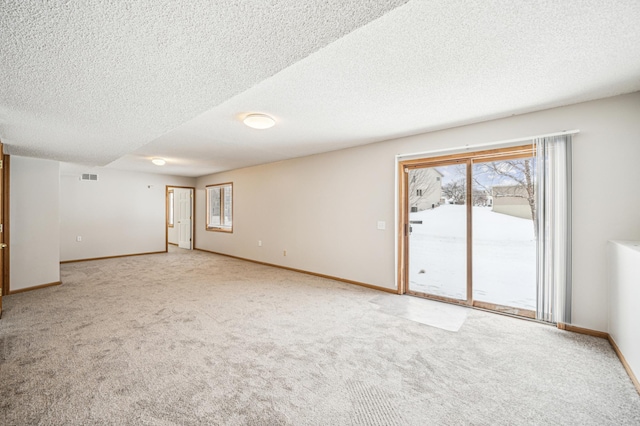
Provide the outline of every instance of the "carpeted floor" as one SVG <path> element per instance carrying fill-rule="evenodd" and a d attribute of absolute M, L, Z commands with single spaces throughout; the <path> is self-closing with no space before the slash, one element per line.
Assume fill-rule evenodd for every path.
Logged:
<path fill-rule="evenodd" d="M 565 332 L 540 324 L 470 309 L 457 333 L 423 324 L 381 310 L 382 298 L 410 298 L 205 253 L 172 249 L 170 253 L 62 265 L 62 286 L 8 296 L 0 326 L 0 425 L 122 425 L 131 424 L 154 425 L 469 425 L 553 424 L 558 425 L 640 425 L 640 397 L 606 340 Z"/>

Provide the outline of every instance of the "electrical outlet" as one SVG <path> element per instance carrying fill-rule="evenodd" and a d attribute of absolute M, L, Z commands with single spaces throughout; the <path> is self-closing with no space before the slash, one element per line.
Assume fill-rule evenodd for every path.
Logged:
<path fill-rule="evenodd" d="M 283 250 L 283 256 L 287 256 L 287 250 Z"/>
<path fill-rule="evenodd" d="M 262 240 L 258 240 L 258 246 L 261 247 L 262 247 Z"/>
<path fill-rule="evenodd" d="M 386 229 L 386 225 L 385 221 L 378 221 L 377 224 L 377 229 L 380 230 L 384 230 Z"/>

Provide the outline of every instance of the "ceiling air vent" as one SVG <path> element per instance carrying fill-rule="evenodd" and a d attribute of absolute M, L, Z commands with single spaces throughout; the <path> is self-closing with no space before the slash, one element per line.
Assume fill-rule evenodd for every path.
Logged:
<path fill-rule="evenodd" d="M 98 179 L 98 175 L 96 174 L 82 174 L 81 176 L 81 180 L 84 181 L 97 181 Z"/>

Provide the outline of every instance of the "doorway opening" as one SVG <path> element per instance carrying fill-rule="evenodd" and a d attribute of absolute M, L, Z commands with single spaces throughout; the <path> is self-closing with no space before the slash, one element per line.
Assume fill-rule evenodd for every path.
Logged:
<path fill-rule="evenodd" d="M 536 168 L 535 146 L 529 145 L 517 147 L 405 161 L 400 163 L 400 215 L 402 228 L 399 238 L 400 266 L 400 293 L 486 309 L 531 318 L 536 316 L 537 279 L 536 202 L 535 192 Z"/>
<path fill-rule="evenodd" d="M 194 248 L 195 236 L 195 214 L 195 199 L 194 195 L 195 191 L 194 187 L 166 186 L 166 249 L 168 252 L 168 246 L 173 245 L 182 249 L 192 250 Z"/>

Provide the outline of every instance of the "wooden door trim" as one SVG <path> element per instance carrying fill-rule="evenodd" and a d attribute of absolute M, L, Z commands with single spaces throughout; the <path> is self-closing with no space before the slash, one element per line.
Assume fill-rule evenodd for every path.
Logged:
<path fill-rule="evenodd" d="M 408 190 L 409 184 L 408 180 L 409 170 L 431 167 L 446 166 L 465 164 L 467 169 L 466 177 L 470 182 L 471 164 L 471 159 L 454 158 L 441 160 L 439 156 L 432 161 L 423 162 L 419 160 L 411 160 L 399 163 L 399 182 L 400 186 L 399 193 L 399 197 L 400 221 L 398 230 L 399 240 L 398 245 L 399 249 L 398 264 L 398 294 L 415 293 L 421 297 L 427 293 L 409 291 L 408 281 L 409 277 L 409 258 L 408 254 L 409 246 L 409 225 Z M 467 297 L 464 305 L 470 305 L 472 296 L 470 292 L 471 280 L 470 268 L 471 256 L 470 257 L 471 244 L 468 244 L 467 251 L 467 277 L 466 279 Z M 471 191 L 467 191 L 465 198 L 467 206 L 467 238 L 470 237 L 471 227 L 470 204 Z M 443 297 L 442 298 L 453 303 L 458 303 L 459 299 Z M 434 299 L 442 296 L 432 295 Z"/>
<path fill-rule="evenodd" d="M 170 207 L 174 207 L 175 201 L 175 196 L 174 187 L 167 187 L 166 202 L 166 208 L 167 212 L 166 213 L 167 218 L 166 220 L 168 229 L 169 228 L 173 228 L 175 224 L 169 222 L 170 211 Z M 174 195 L 174 202 L 171 206 L 169 202 L 171 193 L 172 194 Z M 175 221 L 175 216 L 174 218 L 174 223 Z"/>
<path fill-rule="evenodd" d="M 473 199 L 472 176 L 472 167 L 475 163 L 522 158 L 536 155 L 536 148 L 534 144 L 517 146 L 432 157 L 428 157 L 408 160 L 398 162 L 398 200 L 399 204 L 398 227 L 398 266 L 397 282 L 398 294 L 408 294 L 429 299 L 494 311 L 494 312 L 515 315 L 514 311 L 521 312 L 521 316 L 525 318 L 531 318 L 532 311 L 483 302 L 473 301 L 473 283 L 472 279 L 473 255 L 472 203 Z M 467 300 L 456 299 L 413 291 L 408 289 L 409 235 L 408 231 L 409 221 L 408 194 L 408 171 L 421 168 L 443 166 L 461 164 L 466 164 L 467 193 L 465 198 L 467 206 Z"/>
<path fill-rule="evenodd" d="M 2 156 L 3 164 L 2 175 L 3 173 L 2 186 L 3 196 L 2 201 L 3 235 L 4 239 L 3 242 L 7 245 L 7 249 L 2 250 L 3 262 L 2 275 L 3 273 L 3 285 L 2 291 L 3 295 L 8 295 L 10 292 L 10 156 L 5 154 Z"/>
<path fill-rule="evenodd" d="M 432 294 L 415 291 L 409 290 L 405 293 L 408 295 L 427 299 L 437 301 L 458 305 L 470 307 L 474 305 L 467 300 L 451 298 L 444 296 L 440 296 Z"/>
<path fill-rule="evenodd" d="M 4 154 L 4 146 L 0 141 L 0 158 L 1 162 L 0 167 L 0 224 L 2 224 L 2 231 L 0 234 L 0 243 L 6 244 L 4 248 L 0 250 L 0 258 L 1 262 L 0 275 L 2 282 L 0 282 L 0 319 L 2 314 L 2 297 L 10 294 L 9 267 L 9 178 L 9 156 Z"/>
<path fill-rule="evenodd" d="M 397 278 L 397 290 L 398 294 L 406 294 L 405 274 L 406 260 L 408 249 L 408 242 L 407 227 L 409 222 L 407 209 L 408 189 L 408 172 L 403 162 L 399 162 L 398 170 L 399 196 L 399 217 L 397 233 L 398 237 Z"/>
<path fill-rule="evenodd" d="M 459 160 L 465 160 L 471 158 L 473 158 L 475 162 L 484 161 L 492 161 L 492 159 L 509 159 L 506 157 L 517 156 L 525 156 L 529 154 L 534 155 L 535 153 L 535 145 L 531 144 L 525 145 L 487 150 L 475 151 L 448 155 L 420 158 L 401 161 L 400 164 L 408 167 L 416 166 L 418 167 L 435 163 L 442 163 Z"/>
<path fill-rule="evenodd" d="M 467 239 L 466 255 L 467 255 L 466 263 L 467 267 L 467 302 L 469 305 L 473 305 L 473 286 L 472 282 L 473 250 L 473 203 L 472 205 L 473 199 L 472 164 L 472 159 L 468 157 L 466 165 L 466 176 L 465 176 L 467 188 L 465 200 L 466 200 L 467 221 L 466 225 L 467 229 L 466 235 Z"/>
<path fill-rule="evenodd" d="M 513 307 L 491 303 L 474 300 L 472 304 L 473 307 L 485 310 L 527 318 L 531 319 L 535 319 L 536 315 L 536 311 L 522 308 Z"/>

